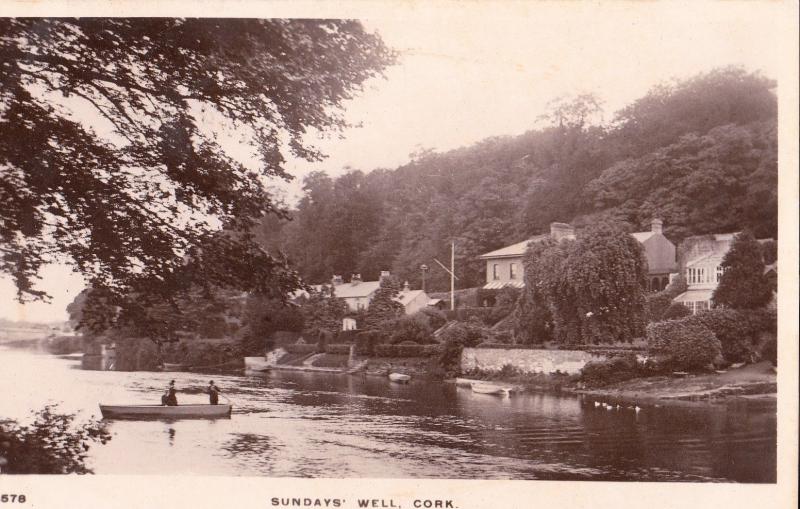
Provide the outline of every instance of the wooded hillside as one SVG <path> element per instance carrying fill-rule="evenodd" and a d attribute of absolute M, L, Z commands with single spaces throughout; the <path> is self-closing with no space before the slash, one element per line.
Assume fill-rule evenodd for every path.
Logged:
<path fill-rule="evenodd" d="M 750 229 L 759 237 L 777 236 L 777 105 L 773 80 L 738 68 L 724 68 L 680 82 L 658 85 L 643 97 L 616 113 L 606 125 L 591 125 L 585 120 L 597 110 L 597 100 L 589 95 L 558 104 L 545 115 L 551 125 L 518 136 L 487 139 L 472 146 L 443 153 L 427 152 L 414 155 L 409 163 L 394 170 L 354 171 L 334 179 L 318 171 L 304 180 L 304 195 L 288 221 L 272 218 L 259 226 L 259 238 L 269 249 L 282 248 L 305 279 L 312 283 L 328 281 L 332 274 L 360 273 L 365 280 L 377 279 L 381 270 L 388 270 L 419 288 L 421 263 L 431 267 L 428 276 L 428 291 L 449 288 L 449 277 L 432 260 L 449 260 L 449 242 L 456 241 L 456 264 L 459 288 L 478 286 L 484 281 L 484 265 L 476 256 L 547 230 L 551 221 L 570 222 L 579 227 L 607 217 L 618 221 L 631 231 L 648 229 L 651 217 L 663 218 L 665 234 L 675 242 L 688 235 Z"/>

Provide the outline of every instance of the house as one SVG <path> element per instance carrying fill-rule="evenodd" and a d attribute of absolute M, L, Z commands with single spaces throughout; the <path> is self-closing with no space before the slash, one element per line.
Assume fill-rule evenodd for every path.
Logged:
<path fill-rule="evenodd" d="M 670 280 L 670 274 L 677 272 L 676 253 L 675 245 L 663 234 L 663 226 L 662 219 L 652 219 L 650 231 L 636 232 L 630 234 L 642 245 L 648 264 L 648 290 L 654 292 L 660 291 L 666 288 Z"/>
<path fill-rule="evenodd" d="M 563 223 L 550 223 L 550 234 L 537 235 L 527 240 L 483 254 L 478 258 L 486 261 L 486 283 L 482 289 L 498 289 L 508 286 L 519 288 L 524 287 L 523 257 L 530 243 L 540 242 L 550 238 L 556 241 L 575 238 L 574 229 L 571 225 Z"/>
<path fill-rule="evenodd" d="M 400 303 L 404 307 L 406 316 L 419 311 L 427 306 L 431 300 L 424 290 L 410 290 L 408 282 L 405 282 L 403 289 L 394 299 L 395 301 Z"/>
<path fill-rule="evenodd" d="M 360 274 L 352 274 L 350 283 L 344 283 L 343 278 L 339 275 L 334 275 L 332 279 L 332 287 L 335 296 L 344 300 L 347 305 L 349 310 L 354 312 L 367 309 L 372 299 L 377 291 L 380 287 L 380 281 L 362 281 Z M 388 276 L 389 272 L 382 272 L 381 276 Z"/>
<path fill-rule="evenodd" d="M 720 281 L 724 271 L 721 265 L 725 256 L 730 249 L 737 233 L 726 233 L 724 234 L 714 234 L 700 235 L 688 237 L 681 243 L 678 254 L 678 261 L 681 273 L 683 273 L 687 284 L 687 290 L 676 297 L 673 301 L 684 305 L 694 313 L 712 308 L 712 296 Z M 777 263 L 765 266 L 765 276 L 777 278 Z M 772 239 L 759 239 L 760 243 L 772 241 Z"/>
<path fill-rule="evenodd" d="M 479 257 L 487 262 L 487 279 L 483 289 L 498 289 L 508 286 L 520 288 L 524 287 L 524 274 L 522 260 L 525 252 L 531 243 L 540 242 L 548 238 L 557 241 L 568 239 L 575 239 L 574 229 L 571 225 L 563 223 L 551 223 L 550 228 L 550 234 L 539 235 L 522 242 L 515 244 L 484 254 Z M 675 273 L 677 269 L 675 245 L 663 235 L 661 219 L 654 219 L 651 224 L 651 231 L 637 232 L 631 234 L 643 247 L 648 264 L 648 289 L 652 291 L 661 291 L 669 284 L 670 274 Z"/>

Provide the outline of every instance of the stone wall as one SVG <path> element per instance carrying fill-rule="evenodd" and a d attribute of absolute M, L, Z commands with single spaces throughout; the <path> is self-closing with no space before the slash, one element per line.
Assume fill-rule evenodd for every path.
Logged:
<path fill-rule="evenodd" d="M 461 357 L 461 368 L 464 373 L 476 369 L 484 371 L 499 371 L 506 365 L 510 365 L 523 373 L 542 373 L 549 374 L 557 371 L 576 375 L 587 362 L 606 359 L 605 356 L 580 350 L 511 349 L 477 348 L 464 348 Z"/>

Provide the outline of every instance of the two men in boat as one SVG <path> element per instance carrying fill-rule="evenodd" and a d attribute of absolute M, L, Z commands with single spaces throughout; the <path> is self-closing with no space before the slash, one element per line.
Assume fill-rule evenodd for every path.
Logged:
<path fill-rule="evenodd" d="M 175 384 L 175 380 L 171 380 L 165 392 L 162 396 L 161 401 L 162 405 L 167 406 L 178 406 Z M 210 383 L 206 391 L 209 395 L 209 401 L 211 405 L 218 405 L 219 395 L 221 391 L 214 383 L 213 379 Z"/>

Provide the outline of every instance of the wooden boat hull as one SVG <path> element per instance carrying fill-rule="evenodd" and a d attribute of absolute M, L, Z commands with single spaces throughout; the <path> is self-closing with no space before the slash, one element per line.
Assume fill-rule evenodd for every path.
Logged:
<path fill-rule="evenodd" d="M 479 384 L 473 383 L 471 386 L 473 392 L 481 394 L 498 395 L 503 395 L 510 394 L 510 389 L 494 385 L 486 384 Z"/>
<path fill-rule="evenodd" d="M 187 419 L 210 418 L 230 418 L 232 406 L 228 404 L 212 405 L 208 404 L 171 406 L 153 405 L 107 405 L 99 404 L 103 418 L 112 419 Z"/>
<path fill-rule="evenodd" d="M 411 377 L 412 376 L 398 373 L 391 373 L 390 375 L 389 373 L 389 378 L 392 382 L 401 383 L 406 383 L 410 381 Z"/>

